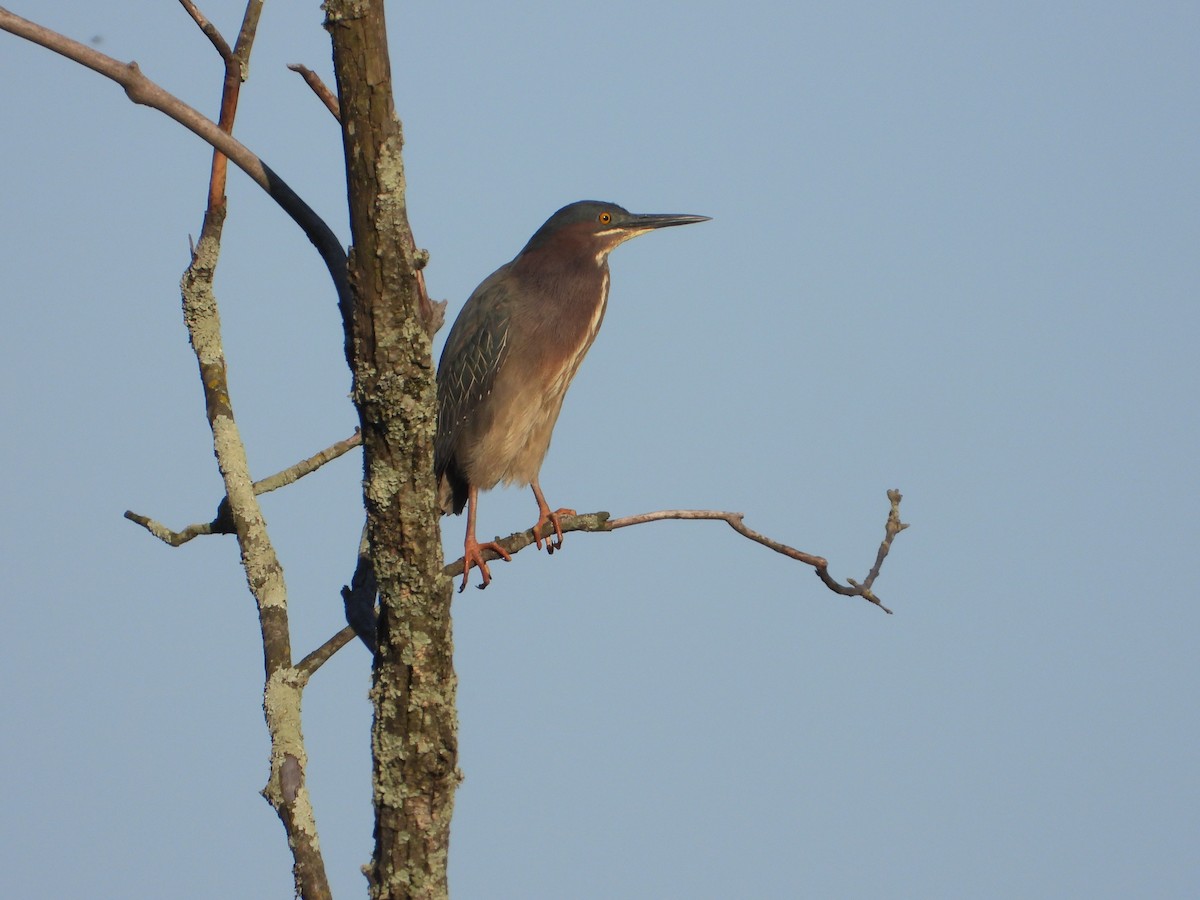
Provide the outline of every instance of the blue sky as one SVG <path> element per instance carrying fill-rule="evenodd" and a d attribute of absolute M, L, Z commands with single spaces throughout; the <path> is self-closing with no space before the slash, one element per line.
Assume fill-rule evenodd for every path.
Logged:
<path fill-rule="evenodd" d="M 429 289 L 455 312 L 473 288 L 564 202 L 599 197 L 638 211 L 706 214 L 712 223 L 650 235 L 615 251 L 608 318 L 568 397 L 541 480 L 551 503 L 619 515 L 679 506 L 740 510 L 751 527 L 830 559 L 835 576 L 861 578 L 875 555 L 892 486 L 903 490 L 906 522 L 876 588 L 896 615 L 828 594 L 808 571 L 711 523 L 656 523 L 610 535 L 571 535 L 561 556 L 524 552 L 454 604 L 463 768 L 451 852 L 456 898 L 1191 897 L 1200 889 L 1197 610 L 1189 579 L 1200 535 L 1196 348 L 1200 286 L 1200 10 L 1187 3 L 763 4 L 614 2 L 601 7 L 550 3 L 393 5 L 390 41 L 417 242 L 430 251 Z M 3 413 L 3 712 L 0 894 L 15 897 L 289 897 L 292 883 L 281 826 L 257 793 L 267 776 L 257 624 L 231 538 L 209 538 L 172 551 L 120 517 L 128 507 L 177 527 L 210 517 L 221 494 L 176 288 L 203 210 L 209 153 L 195 138 L 90 71 L 0 34 L 4 110 L 0 359 Z M 334 297 L 320 262 L 293 224 L 236 172 L 218 282 L 234 404 L 257 478 L 350 434 L 354 424 Z M 345 237 L 340 136 L 287 63 L 302 62 L 331 77 L 317 3 L 267 4 L 237 132 Z M 361 896 L 370 843 L 368 654 L 351 645 L 318 674 L 304 697 L 310 784 L 335 895 Z M 357 454 L 263 501 L 287 579 L 298 655 L 337 631 L 361 523 Z M 215 112 L 221 73 L 214 53 L 177 5 L 66 1 L 10 7 L 128 61 L 203 111 Z M 536 510 L 527 491 L 494 491 L 482 500 L 481 536 L 530 526 Z M 213 0 L 202 8 L 231 37 L 240 19 L 239 3 Z M 454 556 L 465 522 L 451 517 L 443 533 Z"/>

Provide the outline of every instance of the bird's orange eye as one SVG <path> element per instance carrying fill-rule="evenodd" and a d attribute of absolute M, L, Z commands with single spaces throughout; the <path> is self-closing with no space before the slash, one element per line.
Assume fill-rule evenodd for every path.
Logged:
<path fill-rule="evenodd" d="M 599 214 L 598 219 L 600 223 L 606 225 L 611 223 L 612 217 L 610 213 L 606 211 Z"/>

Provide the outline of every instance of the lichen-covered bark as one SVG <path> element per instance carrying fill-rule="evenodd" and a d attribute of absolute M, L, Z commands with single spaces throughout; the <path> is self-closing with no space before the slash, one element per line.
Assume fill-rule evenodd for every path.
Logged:
<path fill-rule="evenodd" d="M 445 898 L 447 850 L 454 791 L 458 782 L 457 758 L 456 679 L 452 662 L 451 583 L 444 575 L 432 465 L 435 412 L 435 378 L 421 286 L 405 206 L 401 127 L 394 110 L 382 2 L 367 0 L 325 0 L 326 25 L 332 39 L 346 161 L 353 247 L 349 261 L 354 301 L 348 337 L 364 448 L 364 490 L 371 555 L 379 585 L 381 609 L 373 684 L 375 719 L 373 734 L 376 846 L 368 873 L 374 898 Z"/>
<path fill-rule="evenodd" d="M 297 895 L 307 900 L 329 900 L 331 895 L 323 863 L 312 806 L 304 778 L 306 759 L 301 728 L 301 699 L 303 677 L 292 664 L 286 588 L 281 567 L 270 540 L 251 479 L 245 451 L 236 426 L 228 391 L 218 309 L 212 286 L 224 216 L 224 203 L 219 203 L 207 212 L 195 253 L 181 283 L 184 318 L 200 370 L 216 457 L 226 488 L 229 514 L 235 529 L 249 587 L 257 603 L 263 644 L 265 673 L 264 710 L 270 737 L 270 773 L 263 793 L 284 823 L 294 862 L 293 873 Z"/>

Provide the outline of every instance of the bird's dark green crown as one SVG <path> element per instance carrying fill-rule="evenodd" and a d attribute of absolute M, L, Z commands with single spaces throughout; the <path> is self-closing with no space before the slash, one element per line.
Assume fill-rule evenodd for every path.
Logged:
<path fill-rule="evenodd" d="M 584 200 L 566 205 L 553 214 L 538 230 L 531 238 L 524 249 L 528 251 L 542 244 L 550 237 L 568 226 L 585 223 L 594 223 L 597 230 L 604 229 L 632 220 L 633 216 L 629 211 L 614 203 L 591 200 Z"/>
<path fill-rule="evenodd" d="M 704 216 L 670 214 L 635 214 L 614 203 L 601 201 L 589 200 L 572 203 L 563 207 L 551 216 L 533 236 L 521 253 L 539 249 L 559 233 L 569 229 L 572 234 L 592 238 L 606 251 L 634 236 L 659 228 L 708 221 Z"/>

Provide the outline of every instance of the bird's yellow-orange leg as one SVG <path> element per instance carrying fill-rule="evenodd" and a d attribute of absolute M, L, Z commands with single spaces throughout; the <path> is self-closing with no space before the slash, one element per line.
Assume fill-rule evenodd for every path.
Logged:
<path fill-rule="evenodd" d="M 482 555 L 482 550 L 491 549 L 506 561 L 511 561 L 511 556 L 501 545 L 494 541 L 486 542 L 480 545 L 475 536 L 475 521 L 478 490 L 473 486 L 469 488 L 468 501 L 467 528 L 464 544 L 464 563 L 463 580 L 459 589 L 460 593 L 467 586 L 470 569 L 473 565 L 480 570 L 482 581 L 478 588 L 483 589 L 491 582 L 491 576 L 487 564 Z"/>
<path fill-rule="evenodd" d="M 542 493 L 538 480 L 536 478 L 530 483 L 539 507 L 539 518 L 533 529 L 536 545 L 539 551 L 542 547 L 542 529 L 548 522 L 553 525 L 557 542 L 553 541 L 548 536 L 545 540 L 547 553 L 551 554 L 557 549 L 561 549 L 563 541 L 563 533 L 561 527 L 560 517 L 577 515 L 574 509 L 561 508 L 552 512 Z"/>

